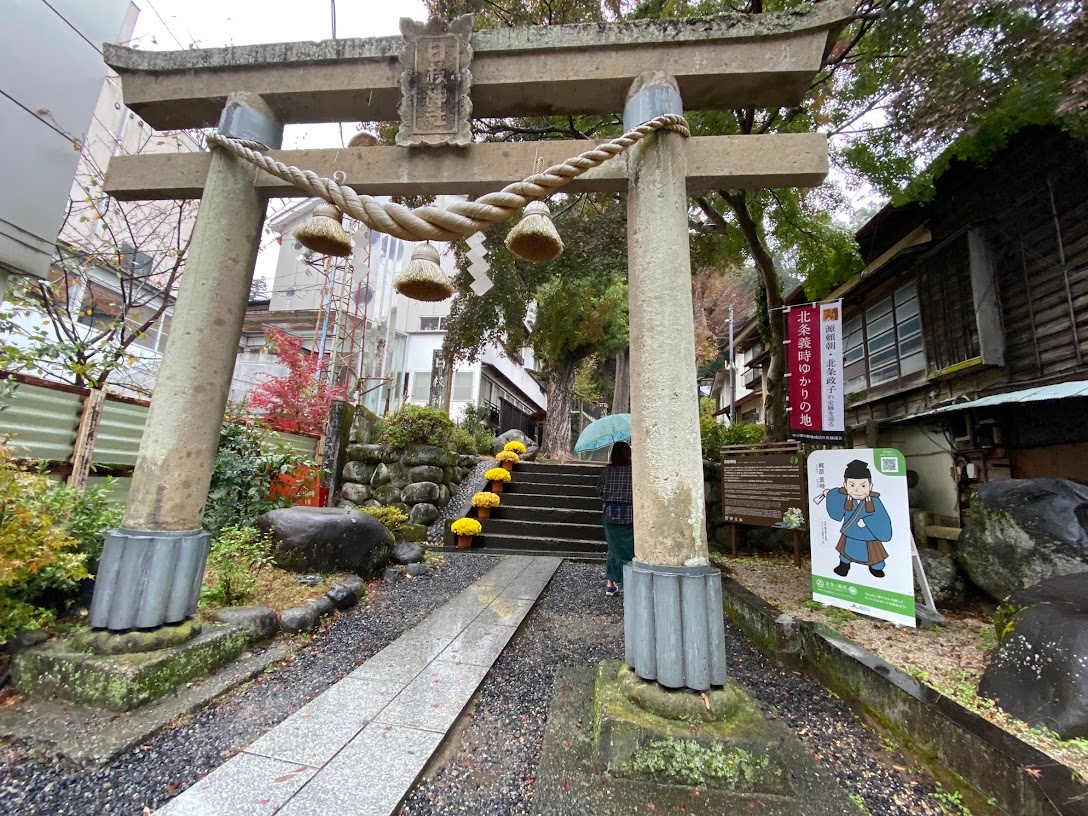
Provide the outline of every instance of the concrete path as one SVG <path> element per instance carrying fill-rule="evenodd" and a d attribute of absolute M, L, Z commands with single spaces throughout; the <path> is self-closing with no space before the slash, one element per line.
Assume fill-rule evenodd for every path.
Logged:
<path fill-rule="evenodd" d="M 396 809 L 558 567 L 560 558 L 512 556 L 354 671 L 156 812 L 162 816 L 361 816 L 388 816 Z"/>

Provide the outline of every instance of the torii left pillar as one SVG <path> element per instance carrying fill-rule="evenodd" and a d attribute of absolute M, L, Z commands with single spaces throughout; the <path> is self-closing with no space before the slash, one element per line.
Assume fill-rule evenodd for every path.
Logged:
<path fill-rule="evenodd" d="M 108 533 L 96 581 L 89 621 L 92 628 L 114 631 L 155 628 L 180 623 L 195 614 L 210 541 L 202 521 L 268 200 L 255 186 L 256 168 L 216 149 L 213 154 L 174 311 L 172 323 L 135 468 L 122 528 Z M 217 131 L 278 149 L 282 138 L 282 125 L 263 99 L 252 93 L 230 94 Z"/>

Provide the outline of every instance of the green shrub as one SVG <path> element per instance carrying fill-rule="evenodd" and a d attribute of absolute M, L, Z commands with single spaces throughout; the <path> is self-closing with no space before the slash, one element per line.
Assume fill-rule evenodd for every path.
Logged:
<path fill-rule="evenodd" d="M 484 405 L 469 404 L 465 407 L 461 418 L 458 423 L 459 427 L 473 436 L 475 443 L 476 453 L 489 454 L 495 435 L 490 424 L 491 418 L 491 409 Z"/>
<path fill-rule="evenodd" d="M 68 519 L 54 501 L 45 499 L 56 486 L 45 475 L 22 472 L 14 462 L 11 449 L 0 445 L 0 644 L 22 629 L 39 627 L 54 618 L 54 610 L 40 606 L 42 597 L 46 595 L 61 599 L 61 606 L 66 605 L 77 593 L 80 581 L 88 577 L 85 554 L 78 552 L 79 542 L 65 529 Z"/>
<path fill-rule="evenodd" d="M 93 568 L 100 559 L 106 532 L 120 526 L 123 514 L 123 507 L 112 500 L 110 494 L 114 481 L 111 477 L 103 484 L 90 487 L 83 491 L 63 484 L 54 484 L 42 497 L 42 503 L 52 517 L 65 519 L 65 529 L 79 543 L 79 551 L 87 556 L 87 563 Z"/>
<path fill-rule="evenodd" d="M 704 398 L 700 401 L 700 433 L 703 459 L 717 461 L 720 457 L 720 451 L 723 445 L 747 445 L 761 443 L 764 437 L 764 426 L 755 423 L 739 422 L 726 425 L 713 416 L 714 404 L 710 399 Z"/>
<path fill-rule="evenodd" d="M 385 507 L 361 507 L 360 510 L 373 516 L 387 528 L 391 533 L 395 535 L 408 523 L 409 517 L 407 513 L 397 507 L 387 506 Z"/>
<path fill-rule="evenodd" d="M 257 588 L 257 575 L 265 568 L 275 566 L 272 555 L 273 543 L 271 533 L 264 533 L 253 527 L 238 525 L 224 528 L 212 542 L 207 562 L 210 585 L 205 587 L 202 593 L 203 600 L 230 605 L 243 604 L 250 600 Z"/>
<path fill-rule="evenodd" d="M 380 443 L 384 446 L 396 449 L 404 449 L 421 445 L 433 445 L 439 447 L 447 447 L 454 425 L 447 414 L 442 411 L 414 405 L 405 405 L 395 413 L 386 418 L 379 437 Z"/>
<path fill-rule="evenodd" d="M 270 499 L 270 491 L 273 484 L 282 474 L 292 473 L 299 468 L 313 463 L 279 440 L 277 434 L 256 426 L 225 421 L 222 429 L 204 516 L 204 528 L 215 536 L 228 527 L 251 524 L 258 517 L 267 511 L 292 504 L 289 498 Z"/>
<path fill-rule="evenodd" d="M 477 441 L 473 434 L 459 427 L 455 427 L 451 432 L 449 440 L 449 448 L 461 454 L 475 454 L 479 452 L 477 446 Z"/>

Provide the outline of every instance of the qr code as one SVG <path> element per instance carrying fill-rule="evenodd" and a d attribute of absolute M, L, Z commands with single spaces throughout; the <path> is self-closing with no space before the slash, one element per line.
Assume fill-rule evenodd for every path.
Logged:
<path fill-rule="evenodd" d="M 880 468 L 881 472 L 888 474 L 894 474 L 898 473 L 898 459 L 893 456 L 882 456 L 881 459 Z"/>

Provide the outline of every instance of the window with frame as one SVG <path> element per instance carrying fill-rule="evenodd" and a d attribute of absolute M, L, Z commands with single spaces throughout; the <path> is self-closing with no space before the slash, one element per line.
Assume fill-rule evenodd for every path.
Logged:
<path fill-rule="evenodd" d="M 893 294 L 869 306 L 861 313 L 844 323 L 843 332 L 845 394 L 850 394 L 897 381 L 925 370 L 925 366 L 917 282 L 912 282 L 898 288 Z"/>
<path fill-rule="evenodd" d="M 420 321 L 420 331 L 437 331 L 446 329 L 447 316 L 421 316 Z"/>
<path fill-rule="evenodd" d="M 412 387 L 410 397 L 412 402 L 425 404 L 429 403 L 431 383 L 431 371 L 418 371 L 413 373 L 412 380 Z"/>
<path fill-rule="evenodd" d="M 466 371 L 464 372 L 457 372 L 454 376 L 453 391 L 451 400 L 454 402 L 466 402 L 472 400 L 473 382 L 473 371 Z"/>

